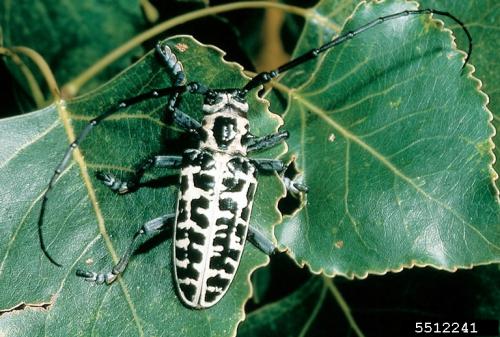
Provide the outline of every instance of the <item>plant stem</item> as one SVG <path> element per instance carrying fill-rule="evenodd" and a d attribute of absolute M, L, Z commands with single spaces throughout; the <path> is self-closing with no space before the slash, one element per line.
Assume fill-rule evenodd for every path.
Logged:
<path fill-rule="evenodd" d="M 342 296 L 340 292 L 334 284 L 331 278 L 324 277 L 325 284 L 329 289 L 332 295 L 336 301 L 339 305 L 351 327 L 354 331 L 358 337 L 364 337 L 364 335 L 358 326 L 352 315 L 349 307 L 347 303 Z"/>
<path fill-rule="evenodd" d="M 319 16 L 313 11 L 295 6 L 288 5 L 274 2 L 254 1 L 245 1 L 241 2 L 233 3 L 218 6 L 210 7 L 184 14 L 165 21 L 143 32 L 109 53 L 75 78 L 63 86 L 63 92 L 70 97 L 75 96 L 83 85 L 97 74 L 102 71 L 110 64 L 114 62 L 121 57 L 144 42 L 165 31 L 181 24 L 210 15 L 237 10 L 264 8 L 277 8 L 287 12 L 305 17 L 312 17 L 321 22 L 326 21 L 326 18 Z"/>
<path fill-rule="evenodd" d="M 60 92 L 53 74 L 48 65 L 41 55 L 32 49 L 25 47 L 14 47 L 8 48 L 0 47 L 0 53 L 11 58 L 13 62 L 17 65 L 25 77 L 33 98 L 37 107 L 43 106 L 45 99 L 41 89 L 35 77 L 27 65 L 21 59 L 18 54 L 23 54 L 30 58 L 38 67 L 48 86 L 48 87 L 55 99 L 60 99 Z"/>

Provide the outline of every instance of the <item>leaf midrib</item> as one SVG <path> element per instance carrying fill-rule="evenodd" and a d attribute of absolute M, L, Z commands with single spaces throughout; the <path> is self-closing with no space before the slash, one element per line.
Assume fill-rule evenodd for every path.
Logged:
<path fill-rule="evenodd" d="M 274 82 L 273 85 L 278 90 L 285 92 L 289 95 L 289 102 L 295 100 L 304 106 L 326 122 L 346 138 L 347 141 L 351 141 L 357 144 L 365 150 L 402 180 L 415 189 L 419 193 L 442 208 L 450 213 L 462 223 L 468 227 L 478 235 L 485 242 L 489 245 L 498 250 L 500 250 L 500 246 L 496 245 L 485 237 L 480 230 L 472 224 L 466 221 L 464 217 L 448 205 L 430 195 L 416 184 L 411 178 L 407 176 L 391 162 L 367 143 L 365 142 L 355 134 L 346 129 L 339 123 L 328 116 L 327 112 L 308 100 L 305 96 L 300 95 L 298 91 L 294 90 L 279 82 Z M 345 108 L 335 110 L 335 113 L 346 109 Z M 285 114 L 289 112 L 290 103 L 285 113 Z M 381 92 L 385 93 L 388 89 Z M 302 148 L 305 146 L 302 143 Z"/>
<path fill-rule="evenodd" d="M 112 258 L 114 265 L 118 262 L 119 258 L 114 248 L 106 229 L 102 212 L 99 206 L 95 192 L 83 157 L 78 147 L 73 153 L 73 158 L 79 165 L 83 182 L 87 189 L 88 196 L 95 213 L 98 225 L 99 231 Z M 74 129 L 71 124 L 69 116 L 70 114 L 66 109 L 66 105 L 64 101 L 60 99 L 55 105 L 68 137 L 69 141 L 72 142 L 76 139 Z M 125 281 L 119 276 L 118 280 L 126 301 L 131 311 L 133 319 L 138 331 L 139 336 L 143 337 L 144 333 L 142 325 L 136 309 L 132 300 Z"/>
<path fill-rule="evenodd" d="M 292 93 L 296 99 L 340 133 L 347 139 L 357 144 L 364 149 L 376 159 L 384 166 L 385 166 L 397 176 L 425 197 L 438 205 L 442 208 L 450 213 L 461 222 L 472 230 L 487 243 L 499 251 L 500 247 L 496 245 L 490 241 L 472 224 L 465 220 L 463 216 L 449 206 L 425 191 L 421 188 L 409 177 L 403 173 L 400 169 L 384 156 L 375 149 L 365 142 L 355 134 L 346 129 L 339 123 L 334 120 L 323 110 L 296 93 Z"/>

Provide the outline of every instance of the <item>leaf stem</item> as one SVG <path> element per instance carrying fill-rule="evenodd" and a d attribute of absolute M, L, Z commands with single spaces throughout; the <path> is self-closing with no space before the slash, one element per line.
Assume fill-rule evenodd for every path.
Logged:
<path fill-rule="evenodd" d="M 146 18 L 150 23 L 154 23 L 158 20 L 159 16 L 158 10 L 151 4 L 149 0 L 139 0 L 140 4 L 142 8 L 144 14 Z"/>
<path fill-rule="evenodd" d="M 310 328 L 312 324 L 316 318 L 325 300 L 327 287 L 324 284 L 321 291 L 321 293 L 315 306 L 310 316 L 304 325 L 299 334 L 298 337 L 305 337 Z"/>
<path fill-rule="evenodd" d="M 35 102 L 36 106 L 40 108 L 44 105 L 45 98 L 39 85 L 34 75 L 24 61 L 19 57 L 18 53 L 21 53 L 27 56 L 37 65 L 49 88 L 55 98 L 59 98 L 60 97 L 58 88 L 51 70 L 41 55 L 29 48 L 25 47 L 12 47 L 10 48 L 0 47 L 0 53 L 11 58 L 14 63 L 19 69 L 24 76 L 31 91 L 31 96 Z"/>
<path fill-rule="evenodd" d="M 45 80 L 50 91 L 55 99 L 58 100 L 61 98 L 60 91 L 52 71 L 47 63 L 43 57 L 39 53 L 32 49 L 27 47 L 21 46 L 15 46 L 10 48 L 14 53 L 19 53 L 23 54 L 27 56 L 36 64 Z"/>
<path fill-rule="evenodd" d="M 144 42 L 165 31 L 181 24 L 207 16 L 230 11 L 246 9 L 269 8 L 277 8 L 287 12 L 309 18 L 313 17 L 319 21 L 323 22 L 326 18 L 319 16 L 313 11 L 299 7 L 275 2 L 253 1 L 241 1 L 243 2 L 231 3 L 202 9 L 187 13 L 165 21 L 147 30 L 131 39 L 109 53 L 75 78 L 63 86 L 63 92 L 71 97 L 77 94 L 80 89 L 83 85 L 97 74 L 102 71 L 109 65 L 124 55 Z"/>
<path fill-rule="evenodd" d="M 358 337 L 364 337 L 364 335 L 357 324 L 352 315 L 349 307 L 347 303 L 342 296 L 340 292 L 334 284 L 332 279 L 324 276 L 323 278 L 326 285 L 335 299 L 339 305 L 351 327 L 354 331 Z"/>

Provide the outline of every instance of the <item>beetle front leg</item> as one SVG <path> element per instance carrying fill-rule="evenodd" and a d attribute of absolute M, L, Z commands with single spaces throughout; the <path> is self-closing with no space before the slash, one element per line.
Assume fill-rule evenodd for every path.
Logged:
<path fill-rule="evenodd" d="M 278 172 L 282 180 L 286 187 L 287 191 L 296 196 L 301 193 L 308 193 L 308 187 L 304 184 L 300 183 L 283 175 L 287 167 L 281 160 L 271 159 L 252 159 L 252 162 L 260 172 Z"/>
<path fill-rule="evenodd" d="M 110 173 L 104 173 L 99 170 L 95 176 L 114 192 L 121 194 L 125 194 L 138 189 L 139 182 L 147 170 L 155 167 L 160 168 L 179 168 L 182 161 L 182 156 L 154 156 L 156 157 L 149 158 L 139 165 L 139 169 L 135 173 L 133 177 L 127 181 L 122 181 L 114 175 Z"/>
<path fill-rule="evenodd" d="M 156 218 L 147 222 L 135 233 L 131 242 L 128 248 L 118 262 L 112 269 L 112 270 L 106 273 L 99 273 L 91 272 L 79 269 L 75 272 L 77 276 L 85 278 L 86 281 L 93 282 L 97 284 L 101 284 L 105 283 L 110 284 L 123 272 L 128 264 L 134 248 L 139 238 L 144 234 L 148 235 L 160 232 L 168 227 L 172 226 L 175 220 L 175 214 L 169 214 L 158 218 Z"/>
<path fill-rule="evenodd" d="M 186 131 L 191 133 L 194 134 L 199 137 L 198 130 L 202 127 L 200 123 L 196 120 L 188 115 L 177 108 L 173 108 L 173 117 L 175 124 L 176 124 L 180 127 Z"/>

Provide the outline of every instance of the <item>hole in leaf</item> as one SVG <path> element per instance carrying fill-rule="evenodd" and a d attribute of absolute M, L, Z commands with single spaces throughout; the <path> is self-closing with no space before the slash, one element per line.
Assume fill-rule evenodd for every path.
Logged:
<path fill-rule="evenodd" d="M 303 204 L 303 200 L 304 198 L 303 193 L 297 194 L 292 193 L 287 190 L 286 196 L 279 201 L 278 206 L 279 211 L 284 215 L 291 215 L 301 208 Z M 284 178 L 288 178 L 290 181 L 294 181 L 298 182 L 299 179 L 296 179 L 300 176 L 300 172 L 297 169 L 295 163 L 295 159 L 292 159 L 287 168 L 283 176 Z"/>

